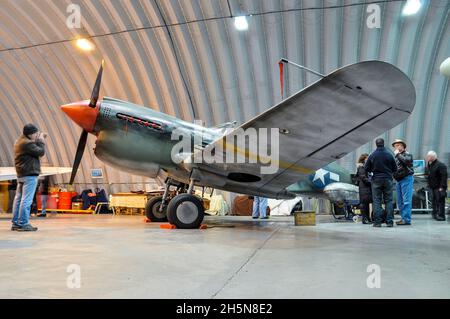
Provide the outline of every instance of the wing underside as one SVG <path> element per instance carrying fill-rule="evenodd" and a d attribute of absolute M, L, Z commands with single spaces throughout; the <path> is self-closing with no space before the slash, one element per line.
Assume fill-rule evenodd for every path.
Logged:
<path fill-rule="evenodd" d="M 232 191 L 272 197 L 286 197 L 285 188 L 299 180 L 302 175 L 308 174 L 342 157 L 381 134 L 403 122 L 411 113 L 415 104 L 415 89 L 408 77 L 393 65 L 379 61 L 367 61 L 350 65 L 335 71 L 239 127 L 234 131 L 206 147 L 203 152 L 214 153 L 217 158 L 231 153 L 248 159 L 246 163 L 199 163 L 194 166 L 194 177 L 201 183 Z M 278 168 L 277 172 L 265 174 L 260 168 L 269 165 L 260 162 L 258 155 L 252 154 L 254 143 L 247 138 L 245 146 L 239 147 L 229 142 L 231 136 L 245 135 L 249 128 L 258 131 L 274 128 L 280 132 L 278 142 L 272 143 L 269 136 L 265 155 L 278 148 L 279 157 L 276 161 Z M 250 163 L 252 156 L 257 156 L 258 163 Z"/>

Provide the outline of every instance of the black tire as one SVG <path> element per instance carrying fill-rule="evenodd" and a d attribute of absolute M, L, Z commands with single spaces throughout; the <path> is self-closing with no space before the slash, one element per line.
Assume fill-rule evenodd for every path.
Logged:
<path fill-rule="evenodd" d="M 157 197 L 152 197 L 147 203 L 145 209 L 145 213 L 147 218 L 151 220 L 153 222 L 163 222 L 167 221 L 167 206 L 164 208 L 162 212 L 159 212 L 159 209 L 162 202 L 162 196 L 155 196 Z"/>
<path fill-rule="evenodd" d="M 204 208 L 202 203 L 200 199 L 194 195 L 188 194 L 179 194 L 172 199 L 169 204 L 167 208 L 167 217 L 170 223 L 181 229 L 192 229 L 199 228 L 203 220 L 204 216 Z"/>

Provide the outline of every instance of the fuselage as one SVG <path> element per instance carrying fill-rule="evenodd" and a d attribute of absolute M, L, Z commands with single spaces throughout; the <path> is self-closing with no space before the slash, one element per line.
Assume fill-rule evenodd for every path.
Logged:
<path fill-rule="evenodd" d="M 186 158 L 190 157 L 193 152 L 200 151 L 209 144 L 224 136 L 227 127 L 215 128 L 209 128 L 182 120 L 154 110 L 150 108 L 111 98 L 104 98 L 94 110 L 85 107 L 85 101 L 63 106 L 64 112 L 83 128 L 97 137 L 94 153 L 102 161 L 123 171 L 138 175 L 154 178 L 158 176 L 169 177 L 184 183 L 189 183 L 190 172 L 189 168 L 173 154 L 174 147 L 179 141 L 179 135 L 192 139 L 192 149 L 184 150 Z M 355 186 L 351 185 L 350 173 L 337 164 L 333 163 L 309 175 L 301 175 L 298 182 L 288 187 L 287 191 L 292 194 L 302 194 L 310 196 L 327 197 L 326 186 L 332 183 L 338 183 L 350 185 L 355 192 Z M 253 195 L 244 185 L 233 189 L 224 189 L 226 190 Z"/>

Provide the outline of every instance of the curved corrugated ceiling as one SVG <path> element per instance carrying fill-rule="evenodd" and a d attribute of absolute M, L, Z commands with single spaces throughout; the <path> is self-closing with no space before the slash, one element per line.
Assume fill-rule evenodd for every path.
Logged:
<path fill-rule="evenodd" d="M 368 29 L 366 22 L 369 14 L 363 1 L 329 0 L 316 1 L 276 0 L 182 0 L 146 1 L 142 0 L 80 1 L 46 1 L 3 0 L 0 9 L 0 115 L 0 165 L 13 165 L 12 145 L 26 122 L 34 122 L 49 133 L 48 153 L 45 160 L 48 165 L 71 166 L 80 131 L 59 109 L 60 104 L 88 98 L 102 57 L 106 62 L 101 94 L 134 102 L 191 121 L 196 117 L 211 125 L 233 120 L 241 123 L 280 101 L 279 77 L 277 62 L 282 56 L 325 74 L 348 64 L 370 59 L 377 59 L 393 63 L 410 76 L 417 90 L 417 102 L 413 115 L 404 123 L 385 134 L 386 139 L 405 138 L 414 157 L 421 158 L 428 149 L 434 149 L 443 157 L 448 157 L 450 152 L 450 105 L 449 80 L 439 74 L 439 64 L 450 55 L 450 2 L 445 0 L 423 0 L 422 10 L 416 16 L 404 17 L 400 14 L 405 1 L 380 2 L 381 28 Z M 104 183 L 142 183 L 143 178 L 122 173 L 103 164 L 95 158 L 92 151 L 94 141 L 91 136 L 77 179 L 79 183 L 91 183 L 89 168 L 102 167 L 106 175 Z M 288 67 L 285 92 L 290 95 L 316 80 L 314 76 Z M 81 29 L 70 29 L 66 26 L 67 8 L 72 2 L 81 6 Z M 97 50 L 91 53 L 80 52 L 69 40 L 78 36 L 92 36 Z M 248 31 L 237 32 L 230 15 L 251 14 Z M 357 154 L 372 150 L 372 145 L 366 145 L 340 161 L 351 170 Z M 68 181 L 66 177 L 58 178 L 58 182 Z"/>

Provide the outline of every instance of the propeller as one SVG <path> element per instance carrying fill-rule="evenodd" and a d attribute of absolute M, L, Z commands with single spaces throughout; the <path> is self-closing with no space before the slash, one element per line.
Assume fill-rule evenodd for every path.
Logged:
<path fill-rule="evenodd" d="M 102 60 L 100 68 L 98 72 L 94 87 L 92 91 L 90 100 L 89 107 L 94 108 L 96 107 L 96 104 L 98 100 L 99 96 L 100 89 L 102 76 L 104 63 L 104 60 Z"/>
<path fill-rule="evenodd" d="M 80 164 L 85 148 L 87 142 L 88 132 L 85 130 L 83 130 L 80 136 L 74 161 L 69 185 L 73 185 L 74 180 Z"/>
<path fill-rule="evenodd" d="M 80 164 L 87 143 L 88 133 L 87 129 L 83 129 L 82 133 L 81 133 L 76 152 L 75 158 L 73 164 L 71 176 L 69 184 L 73 185 L 74 180 Z M 97 76 L 91 95 L 90 101 L 88 106 L 91 108 L 95 108 L 97 104 L 99 97 L 103 69 L 104 63 L 103 59 L 99 70 Z"/>

